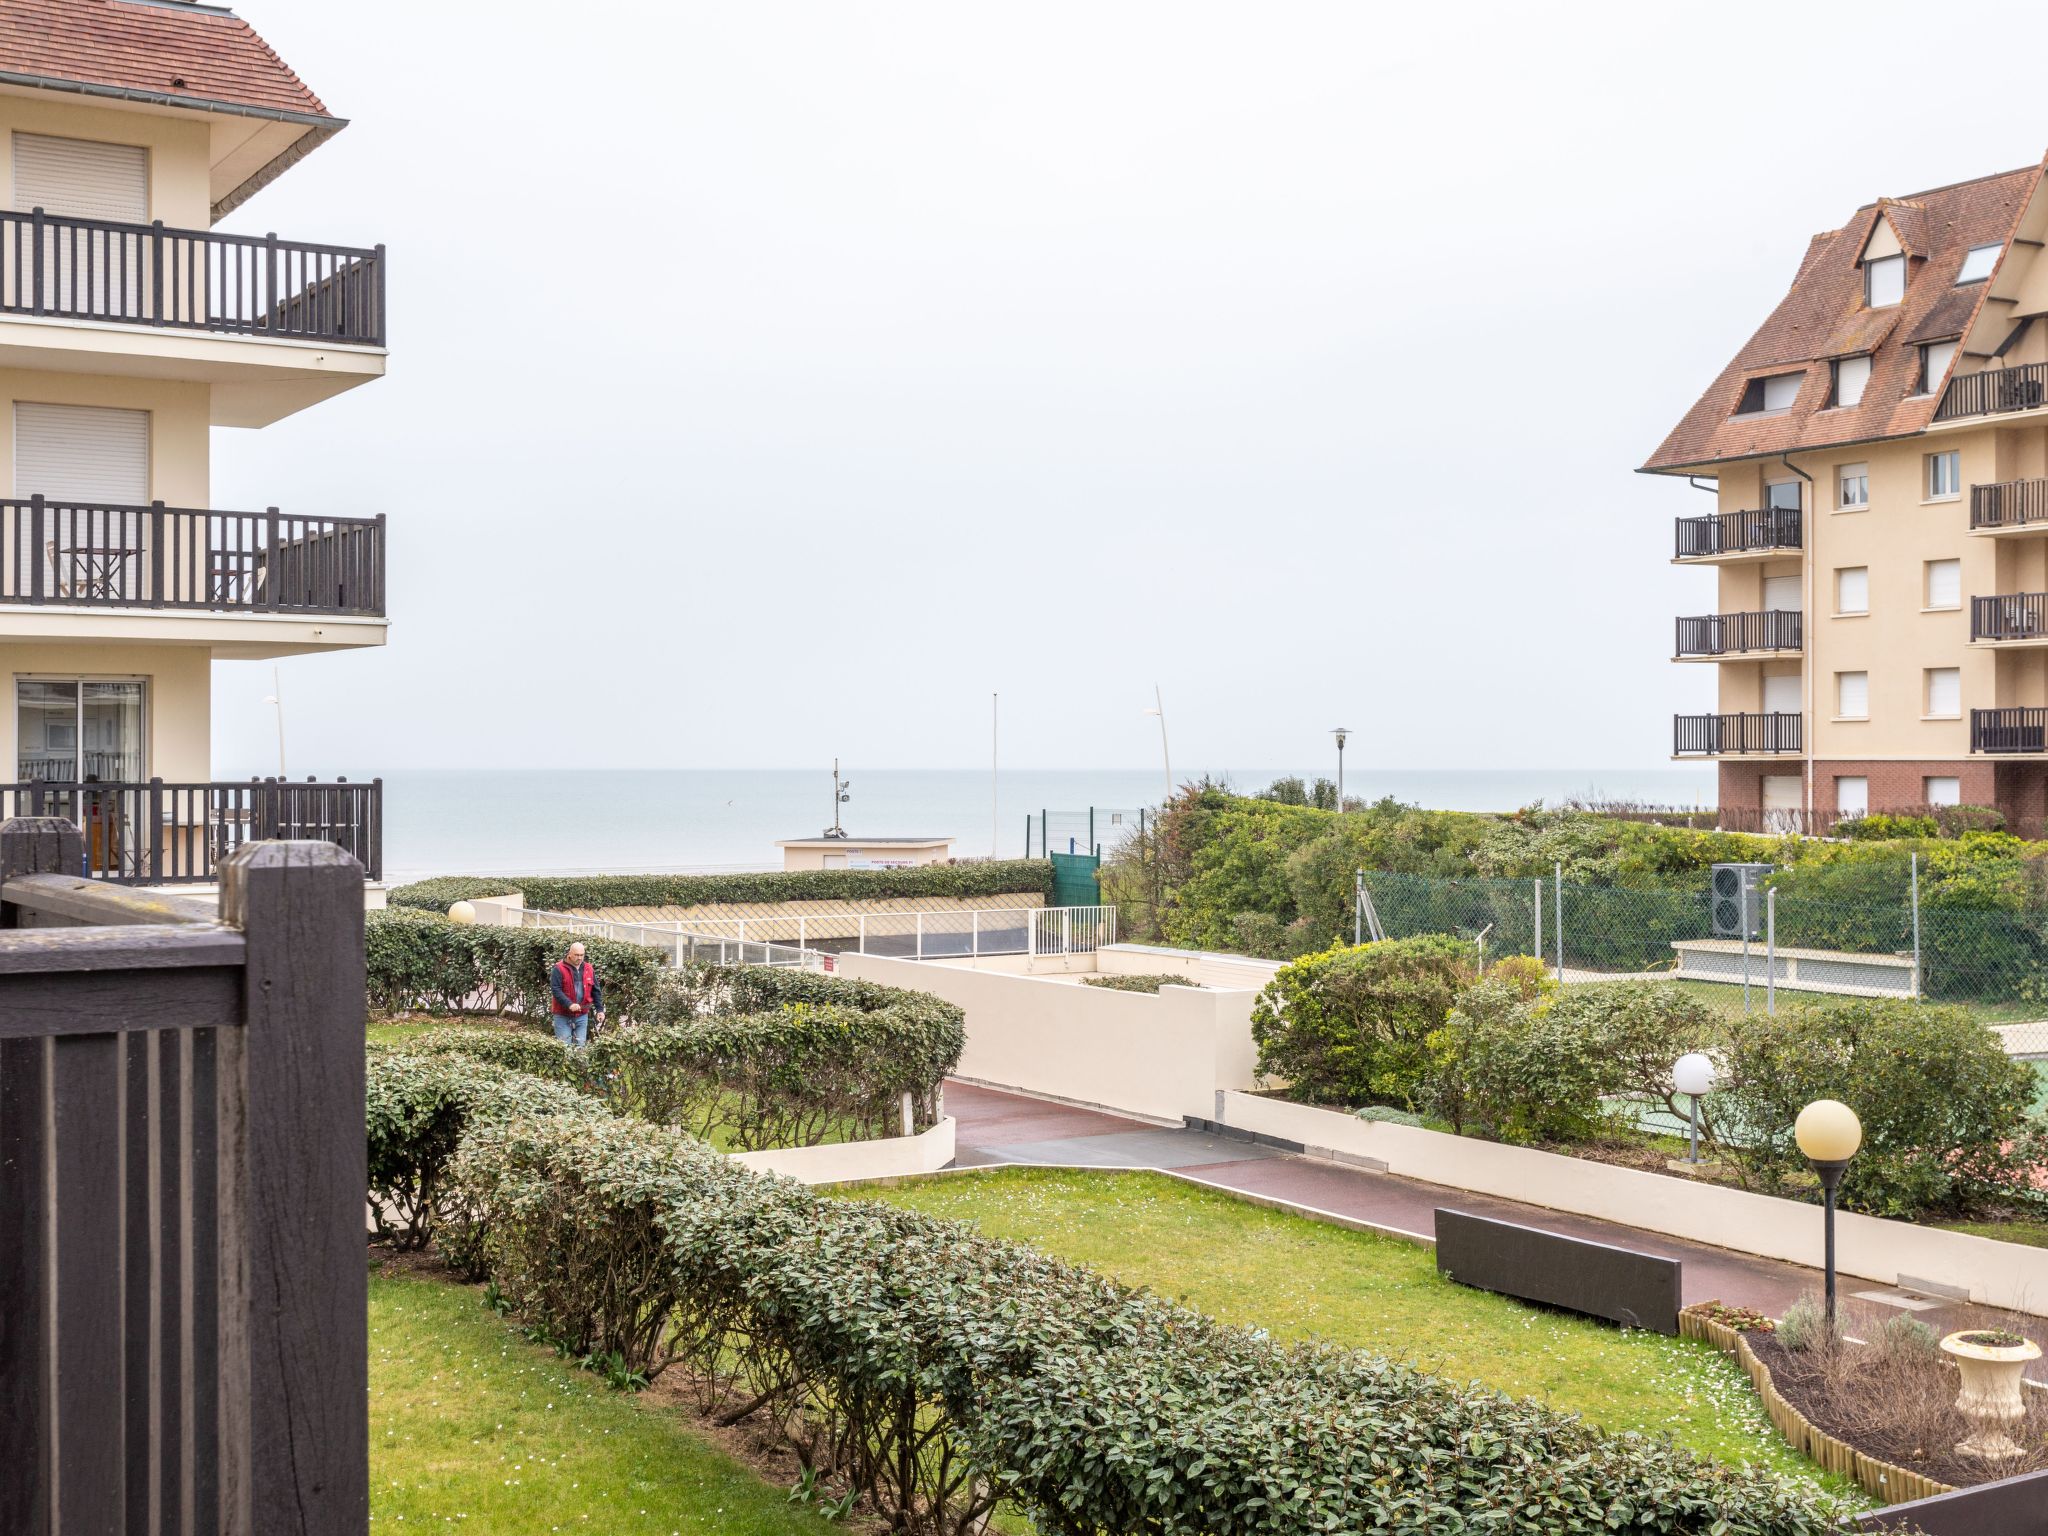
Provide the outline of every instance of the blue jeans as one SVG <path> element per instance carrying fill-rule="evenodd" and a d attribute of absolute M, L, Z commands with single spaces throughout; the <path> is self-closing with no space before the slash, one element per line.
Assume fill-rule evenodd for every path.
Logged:
<path fill-rule="evenodd" d="M 586 1013 L 570 1015 L 557 1012 L 552 1015 L 553 1028 L 557 1040 L 566 1046 L 572 1045 L 577 1048 L 586 1047 L 590 1014 Z"/>

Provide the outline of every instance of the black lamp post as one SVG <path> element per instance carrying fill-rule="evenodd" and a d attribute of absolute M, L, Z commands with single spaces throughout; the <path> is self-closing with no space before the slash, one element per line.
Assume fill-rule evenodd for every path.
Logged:
<path fill-rule="evenodd" d="M 1796 1143 L 1816 1170 L 1824 1195 L 1824 1276 L 1826 1317 L 1831 1334 L 1835 1326 L 1836 1308 L 1835 1213 L 1837 1191 L 1847 1165 L 1860 1147 L 1862 1131 L 1859 1119 L 1849 1107 L 1834 1099 L 1814 1100 L 1800 1111 L 1794 1126 Z"/>

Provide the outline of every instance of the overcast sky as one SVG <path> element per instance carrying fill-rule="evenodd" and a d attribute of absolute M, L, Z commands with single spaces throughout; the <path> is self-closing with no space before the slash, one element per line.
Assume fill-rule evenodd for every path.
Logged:
<path fill-rule="evenodd" d="M 2035 162 L 2048 145 L 2048 110 L 1927 27 L 1926 4 L 1629 6 L 693 3 L 365 0 L 350 9 L 247 0 L 241 11 L 351 127 L 230 218 L 228 228 L 391 248 L 390 377 L 261 432 L 215 432 L 215 505 L 390 516 L 392 641 L 386 651 L 283 663 L 294 773 L 475 766 L 982 766 L 991 692 L 1002 692 L 1005 760 L 1021 767 L 1147 767 L 1157 755 L 1152 685 L 1163 687 L 1177 764 L 1319 761 L 1331 725 L 1353 726 L 1358 765 L 1624 767 L 1663 762 L 1673 711 L 1709 707 L 1712 668 L 1669 665 L 1672 617 L 1712 609 L 1713 577 L 1668 567 L 1672 517 L 1709 506 L 1692 488 L 1632 473 L 1784 291 L 1807 240 L 1868 200 Z M 268 665 L 217 668 L 216 770 L 252 771 L 275 759 Z M 1973 6 L 1971 32 L 2012 60 L 2038 55 L 2048 27 L 2040 4 Z"/>

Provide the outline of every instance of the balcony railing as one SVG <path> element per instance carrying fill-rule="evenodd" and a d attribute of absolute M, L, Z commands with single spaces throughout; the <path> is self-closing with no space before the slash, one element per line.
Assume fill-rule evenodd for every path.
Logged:
<path fill-rule="evenodd" d="M 1971 641 L 2006 641 L 2048 638 L 2048 593 L 2018 593 L 1973 598 L 1971 608 Z"/>
<path fill-rule="evenodd" d="M 0 313 L 381 346 L 385 343 L 385 255 L 383 246 L 366 249 L 280 240 L 273 235 L 251 236 L 49 215 L 40 211 L 0 211 Z"/>
<path fill-rule="evenodd" d="M 83 830 L 85 876 L 136 885 L 207 883 L 216 879 L 219 862 L 245 842 L 276 838 L 330 841 L 349 851 L 362 863 L 370 879 L 381 880 L 382 801 L 380 779 L 360 783 L 265 780 L 176 784 L 153 778 L 143 782 L 37 780 L 0 785 L 0 816 L 57 816 L 76 823 Z"/>
<path fill-rule="evenodd" d="M 1802 750 L 1802 715 L 1772 712 L 1674 716 L 1674 754 L 1679 755 L 1720 755 L 1797 753 Z"/>
<path fill-rule="evenodd" d="M 2029 410 L 2048 404 L 2048 364 L 2026 364 L 1953 377 L 1947 386 L 1933 419 L 1940 421 L 1979 415 Z"/>
<path fill-rule="evenodd" d="M 383 518 L 319 518 L 178 508 L 64 503 L 35 497 L 0 501 L 0 603 L 15 604 L 383 617 L 385 610 L 385 532 Z"/>
<path fill-rule="evenodd" d="M 1973 485 L 1970 490 L 1970 526 L 1972 530 L 1996 529 L 2048 523 L 2048 480 L 2034 479 L 1989 484 Z"/>
<path fill-rule="evenodd" d="M 1987 709 L 1973 709 L 1970 713 L 1971 751 L 1975 753 L 1998 754 L 2041 753 L 2048 749 L 2048 707 L 2003 707 Z"/>
<path fill-rule="evenodd" d="M 1798 651 L 1802 642 L 1802 614 L 1794 609 L 1679 617 L 1676 621 L 1676 656 L 1722 656 L 1753 652 Z"/>
<path fill-rule="evenodd" d="M 1776 550 L 1799 550 L 1802 546 L 1802 514 L 1799 509 L 1767 508 L 1680 518 L 1676 520 L 1676 557 L 1682 559 Z"/>

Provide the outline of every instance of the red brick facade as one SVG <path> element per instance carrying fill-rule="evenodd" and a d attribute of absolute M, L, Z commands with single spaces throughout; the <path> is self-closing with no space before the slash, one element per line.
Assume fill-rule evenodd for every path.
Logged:
<path fill-rule="evenodd" d="M 1813 763 L 1812 811 L 1827 814 L 1838 809 L 1836 779 L 1861 776 L 1868 780 L 1868 808 L 1873 811 L 1916 809 L 1928 803 L 1926 780 L 1931 777 L 1955 777 L 1959 782 L 1959 803 L 1999 808 L 2015 832 L 2026 828 L 2030 836 L 2048 820 L 2048 764 L 2036 762 L 2003 762 L 1980 757 L 1960 760 L 1882 761 L 1826 760 Z M 1768 775 L 1805 775 L 1806 763 L 1795 757 L 1781 762 L 1723 762 L 1719 767 L 1719 805 L 1730 812 L 1756 812 L 1763 806 L 1762 781 Z"/>

